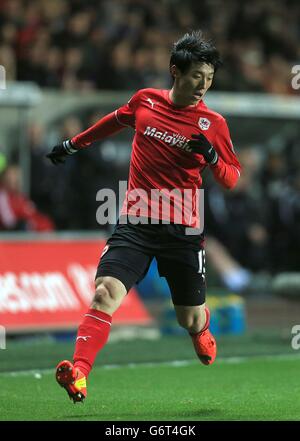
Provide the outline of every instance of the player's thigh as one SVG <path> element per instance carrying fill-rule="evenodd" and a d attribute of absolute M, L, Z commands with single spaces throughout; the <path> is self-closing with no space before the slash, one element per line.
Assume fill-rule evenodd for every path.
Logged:
<path fill-rule="evenodd" d="M 108 246 L 101 255 L 96 274 L 96 284 L 109 282 L 114 292 L 119 290 L 122 293 L 127 293 L 135 283 L 139 282 L 146 274 L 147 272 L 153 257 L 141 250 L 125 246 Z"/>
<path fill-rule="evenodd" d="M 205 306 L 206 289 L 205 280 L 202 273 L 199 273 L 197 269 L 189 265 L 168 260 L 159 263 L 160 274 L 165 277 L 169 286 L 177 318 L 178 323 L 182 326 L 187 329 L 196 331 L 202 329 L 205 324 L 206 319 Z"/>
<path fill-rule="evenodd" d="M 181 255 L 179 250 L 176 254 L 176 260 L 171 256 L 157 256 L 158 270 L 161 277 L 165 277 L 169 286 L 174 306 L 193 307 L 197 307 L 196 309 L 205 304 L 206 292 L 205 270 L 204 253 L 191 250 L 184 250 Z"/>

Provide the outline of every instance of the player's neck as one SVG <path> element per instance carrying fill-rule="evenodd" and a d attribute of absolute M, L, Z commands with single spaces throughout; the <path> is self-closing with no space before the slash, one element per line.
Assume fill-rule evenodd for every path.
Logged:
<path fill-rule="evenodd" d="M 191 101 L 187 99 L 187 97 L 181 94 L 173 87 L 168 93 L 169 99 L 175 106 L 183 107 L 192 106 L 197 106 L 198 104 L 201 100 L 195 101 Z"/>

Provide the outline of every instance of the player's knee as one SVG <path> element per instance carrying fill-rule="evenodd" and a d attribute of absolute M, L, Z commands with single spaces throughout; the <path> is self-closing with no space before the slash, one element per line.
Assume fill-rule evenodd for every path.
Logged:
<path fill-rule="evenodd" d="M 106 304 L 108 297 L 109 299 L 110 295 L 109 291 L 106 286 L 102 283 L 96 287 L 93 302 L 99 305 L 101 305 L 104 301 Z"/>
<path fill-rule="evenodd" d="M 99 307 L 104 306 L 114 306 L 118 301 L 118 296 L 116 295 L 113 283 L 108 276 L 107 278 L 102 278 L 96 282 L 96 286 L 95 293 L 93 301 L 93 305 L 94 304 Z"/>

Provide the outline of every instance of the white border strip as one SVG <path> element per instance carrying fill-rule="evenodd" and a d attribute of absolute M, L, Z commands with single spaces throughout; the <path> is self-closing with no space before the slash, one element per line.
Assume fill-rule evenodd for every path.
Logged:
<path fill-rule="evenodd" d="M 91 317 L 102 322 L 109 324 L 111 327 L 111 323 L 108 321 L 101 319 L 96 316 L 89 314 L 85 314 L 86 317 Z"/>
<path fill-rule="evenodd" d="M 161 362 L 152 362 L 130 363 L 124 364 L 98 365 L 94 367 L 106 370 L 129 368 L 152 367 L 160 366 L 183 367 L 194 365 L 202 365 L 197 359 L 191 359 L 189 360 L 177 360 Z M 293 360 L 300 360 L 300 354 L 276 354 L 274 355 L 259 355 L 235 357 L 220 357 L 216 362 L 216 364 L 240 364 L 249 361 L 274 360 L 278 361 Z M 29 376 L 33 376 L 38 379 L 40 379 L 42 375 L 53 374 L 55 373 L 55 368 L 51 369 L 47 368 L 48 369 L 40 369 L 6 372 L 0 372 L 0 376 L 10 377 Z"/>
<path fill-rule="evenodd" d="M 116 119 L 119 124 L 125 127 L 132 127 L 128 125 L 121 122 L 119 118 L 117 113 L 118 109 L 117 110 L 116 109 L 114 113 L 116 118 Z"/>

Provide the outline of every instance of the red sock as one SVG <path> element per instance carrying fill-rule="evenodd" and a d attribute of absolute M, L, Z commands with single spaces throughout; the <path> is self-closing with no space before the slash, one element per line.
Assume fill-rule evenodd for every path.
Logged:
<path fill-rule="evenodd" d="M 75 349 L 73 358 L 74 360 L 74 366 L 78 367 L 87 377 L 92 367 L 97 354 L 107 342 L 111 326 L 112 317 L 107 313 L 93 309 L 89 309 L 85 315 L 83 322 L 79 325 L 76 341 Z"/>

